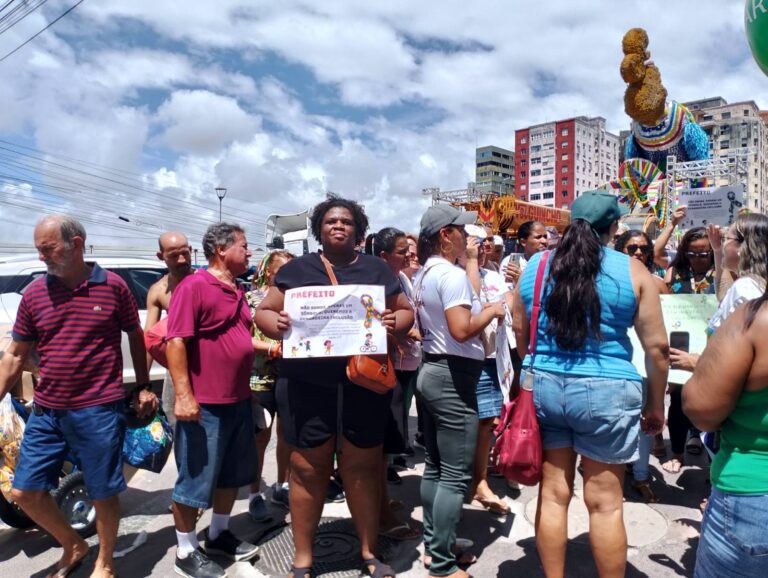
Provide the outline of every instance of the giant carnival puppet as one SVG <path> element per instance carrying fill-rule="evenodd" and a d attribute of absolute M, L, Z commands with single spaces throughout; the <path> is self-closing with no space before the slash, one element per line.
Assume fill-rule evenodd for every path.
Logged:
<path fill-rule="evenodd" d="M 647 50 L 649 41 L 646 31 L 640 28 L 633 28 L 625 34 L 622 44 L 624 55 L 620 69 L 621 75 L 627 86 L 624 99 L 626 112 L 632 119 L 631 132 L 626 144 L 624 163 L 620 166 L 618 178 L 608 184 L 634 212 L 654 212 L 663 227 L 668 210 L 668 194 L 665 176 L 668 156 L 674 155 L 679 162 L 708 159 L 709 155 L 708 135 L 696 122 L 691 112 L 683 104 L 667 99 L 667 91 L 662 83 L 659 69 L 650 60 L 650 54 Z"/>

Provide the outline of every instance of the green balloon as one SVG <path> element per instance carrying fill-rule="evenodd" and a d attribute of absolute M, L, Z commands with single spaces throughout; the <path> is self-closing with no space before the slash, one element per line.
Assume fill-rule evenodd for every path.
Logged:
<path fill-rule="evenodd" d="M 746 34 L 754 59 L 765 74 L 768 75 L 768 0 L 746 0 L 745 9 L 745 22 Z"/>

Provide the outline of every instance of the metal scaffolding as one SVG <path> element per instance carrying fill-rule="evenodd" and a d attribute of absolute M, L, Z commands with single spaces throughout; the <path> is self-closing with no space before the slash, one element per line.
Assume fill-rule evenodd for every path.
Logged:
<path fill-rule="evenodd" d="M 489 195 L 498 196 L 497 193 L 480 191 L 476 188 L 475 183 L 469 183 L 467 188 L 447 191 L 442 191 L 437 187 L 431 187 L 422 189 L 423 196 L 430 196 L 432 200 L 432 206 L 441 203 L 457 204 L 464 203 L 478 203 L 488 197 Z"/>

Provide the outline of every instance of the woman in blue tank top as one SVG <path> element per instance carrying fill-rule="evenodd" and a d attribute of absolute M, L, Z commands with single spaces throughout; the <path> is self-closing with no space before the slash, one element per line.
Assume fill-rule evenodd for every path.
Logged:
<path fill-rule="evenodd" d="M 584 468 L 584 499 L 589 513 L 591 541 L 598 572 L 601 577 L 624 576 L 627 550 L 626 532 L 623 523 L 623 484 L 626 464 L 637 459 L 640 427 L 650 435 L 662 430 L 664 422 L 664 393 L 668 369 L 668 347 L 658 290 L 648 270 L 641 263 L 605 246 L 616 232 L 621 211 L 615 196 L 605 191 L 584 192 L 572 205 L 571 224 L 545 267 L 535 351 L 528 353 L 530 316 L 534 297 L 533 293 L 542 253 L 532 258 L 517 287 L 513 320 L 519 354 L 524 357 L 523 383 L 531 384 L 542 436 L 544 462 L 536 520 L 537 548 L 547 577 L 564 575 L 568 508 L 573 489 L 577 456 L 581 455 Z M 644 407 L 641 377 L 632 364 L 632 348 L 627 332 L 633 324 L 645 351 L 648 380 L 647 400 Z"/>

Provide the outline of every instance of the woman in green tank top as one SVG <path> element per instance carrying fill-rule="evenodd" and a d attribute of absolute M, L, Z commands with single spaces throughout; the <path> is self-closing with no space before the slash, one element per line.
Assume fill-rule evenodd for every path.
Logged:
<path fill-rule="evenodd" d="M 683 409 L 695 425 L 703 431 L 721 430 L 721 447 L 713 462 L 711 474 L 713 489 L 705 511 L 694 576 L 700 578 L 716 576 L 768 576 L 768 533 L 765 529 L 765 522 L 768 518 L 768 341 L 764 338 L 768 331 L 768 295 L 767 291 L 763 296 L 740 307 L 721 326 L 713 336 L 697 364 L 693 376 L 683 389 Z"/>

